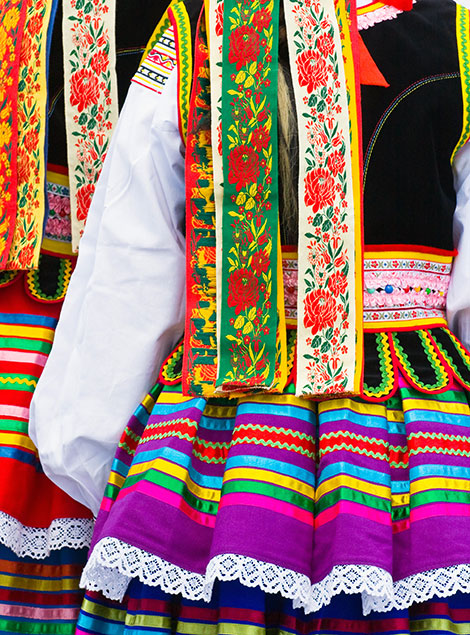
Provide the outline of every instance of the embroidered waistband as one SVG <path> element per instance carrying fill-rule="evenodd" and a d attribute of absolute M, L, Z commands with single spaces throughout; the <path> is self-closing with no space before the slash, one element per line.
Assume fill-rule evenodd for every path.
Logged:
<path fill-rule="evenodd" d="M 370 331 L 411 329 L 446 325 L 445 308 L 453 257 L 451 253 L 434 253 L 414 251 L 366 251 L 364 261 L 364 329 Z M 288 326 L 295 326 L 297 319 L 297 283 L 298 279 L 297 254 L 293 251 L 283 251 L 283 272 L 286 320 Z"/>

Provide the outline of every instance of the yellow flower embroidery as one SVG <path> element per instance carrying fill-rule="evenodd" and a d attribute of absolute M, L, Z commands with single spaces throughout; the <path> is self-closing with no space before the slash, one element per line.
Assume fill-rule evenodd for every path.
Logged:
<path fill-rule="evenodd" d="M 0 27 L 0 58 L 4 58 L 7 47 L 9 43 L 9 39 L 7 34 L 5 30 L 2 25 L 2 27 Z"/>
<path fill-rule="evenodd" d="M 15 29 L 18 23 L 20 15 L 18 8 L 11 8 L 6 14 L 3 23 L 4 26 L 7 31 L 13 29 Z"/>
<path fill-rule="evenodd" d="M 12 133 L 11 127 L 10 126 L 8 122 L 5 121 L 0 123 L 0 146 L 2 146 L 7 145 L 10 141 Z"/>

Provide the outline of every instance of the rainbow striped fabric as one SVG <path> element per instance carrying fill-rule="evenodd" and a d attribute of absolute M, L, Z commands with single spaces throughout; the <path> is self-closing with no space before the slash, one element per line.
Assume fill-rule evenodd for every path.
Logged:
<path fill-rule="evenodd" d="M 366 617 L 362 616 L 360 597 L 343 594 L 335 598 L 329 606 L 314 614 L 307 616 L 299 609 L 294 609 L 291 602 L 278 595 L 265 595 L 258 589 L 246 589 L 236 582 L 229 582 L 216 586 L 211 602 L 196 602 L 168 595 L 159 590 L 135 581 L 131 584 L 125 604 L 110 601 L 96 593 L 90 592 L 86 594 L 77 626 L 77 635 L 146 635 L 150 632 L 155 635 L 344 635 L 352 633 L 359 635 L 408 635 L 422 633 L 433 635 L 462 635 L 470 633 L 470 595 L 458 594 L 446 600 L 435 599 L 429 602 L 415 605 L 408 610 L 394 610 L 384 614 L 374 613 Z"/>
<path fill-rule="evenodd" d="M 33 393 L 50 351 L 60 310 L 61 302 L 36 301 L 27 291 L 25 274 L 21 272 L 8 278 L 1 288 L 0 317 L 0 608 L 0 633 L 11 633 L 51 635 L 72 635 L 83 595 L 78 586 L 80 573 L 86 558 L 86 547 L 91 537 L 92 521 L 90 512 L 69 497 L 46 477 L 41 468 L 36 449 L 28 435 L 29 407 Z"/>
<path fill-rule="evenodd" d="M 210 600 L 214 581 L 240 579 L 245 585 L 292 599 L 309 614 L 318 611 L 342 591 L 362 594 L 364 612 L 406 607 L 415 602 L 468 589 L 470 554 L 470 410 L 466 391 L 456 385 L 441 394 L 422 394 L 401 379 L 396 395 L 384 403 L 369 403 L 360 399 L 334 399 L 317 403 L 286 394 L 249 396 L 236 400 L 208 400 L 182 396 L 180 385 L 165 386 L 153 407 L 159 387 L 142 404 L 123 434 L 97 523 L 92 554 L 82 579 L 91 589 L 105 590 L 110 598 L 120 599 L 130 580 L 136 579 L 193 600 Z M 435 539 L 446 535 L 445 543 Z"/>

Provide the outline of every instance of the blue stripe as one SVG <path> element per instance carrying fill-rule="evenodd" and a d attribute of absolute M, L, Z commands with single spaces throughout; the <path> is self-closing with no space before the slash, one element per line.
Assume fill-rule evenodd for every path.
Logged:
<path fill-rule="evenodd" d="M 278 416 L 283 417 L 287 417 L 307 422 L 316 423 L 316 413 L 307 407 L 304 408 L 290 404 L 278 404 L 270 402 L 259 403 L 243 402 L 238 407 L 237 412 L 237 416 L 254 414 Z M 276 399 L 274 395 L 272 399 Z"/>
<path fill-rule="evenodd" d="M 382 416 L 365 413 L 363 414 L 354 412 L 353 410 L 344 407 L 336 410 L 329 410 L 325 412 L 319 412 L 320 425 L 324 423 L 339 423 L 342 421 L 347 421 L 366 428 L 378 428 L 387 431 L 392 434 L 405 434 L 405 422 L 389 421 L 386 416 Z"/>
<path fill-rule="evenodd" d="M 58 320 L 54 318 L 45 316 L 24 314 L 16 314 L 0 313 L 0 323 L 7 324 L 30 325 L 47 327 L 52 328 L 56 327 Z"/>

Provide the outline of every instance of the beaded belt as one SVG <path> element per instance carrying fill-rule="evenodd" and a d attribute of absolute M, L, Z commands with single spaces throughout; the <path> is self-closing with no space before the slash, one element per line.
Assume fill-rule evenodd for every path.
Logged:
<path fill-rule="evenodd" d="M 453 252 L 435 251 L 422 251 L 418 247 L 416 251 L 372 250 L 366 248 L 364 255 L 364 327 L 365 331 L 398 330 L 413 329 L 446 325 L 445 308 L 453 257 Z M 289 326 L 295 326 L 297 319 L 297 252 L 285 249 L 283 253 L 283 271 L 286 317 L 286 321 Z"/>

